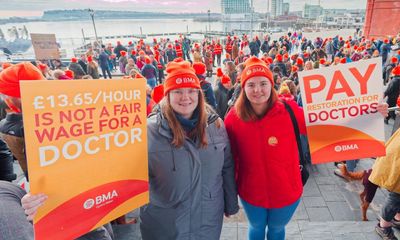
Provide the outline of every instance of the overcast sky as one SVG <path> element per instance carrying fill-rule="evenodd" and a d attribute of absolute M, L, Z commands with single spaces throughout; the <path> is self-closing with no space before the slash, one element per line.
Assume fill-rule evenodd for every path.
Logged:
<path fill-rule="evenodd" d="M 0 17 L 21 16 L 40 16 L 44 10 L 65 9 L 81 9 L 90 7 L 96 10 L 119 10 L 142 11 L 175 12 L 205 12 L 209 9 L 213 12 L 221 12 L 220 4 L 220 0 L 0 0 Z M 320 0 L 321 4 L 325 8 L 365 9 L 367 0 Z M 290 11 L 294 11 L 301 10 L 305 3 L 313 4 L 317 4 L 319 0 L 283 0 L 290 3 Z M 257 12 L 267 12 L 267 0 L 254 0 L 254 6 Z"/>

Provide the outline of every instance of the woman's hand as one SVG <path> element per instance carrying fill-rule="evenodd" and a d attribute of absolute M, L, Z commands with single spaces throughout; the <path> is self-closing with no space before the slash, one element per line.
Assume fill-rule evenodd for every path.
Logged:
<path fill-rule="evenodd" d="M 39 194 L 33 195 L 31 193 L 27 193 L 21 200 L 22 207 L 23 207 L 27 216 L 27 220 L 30 221 L 32 221 L 37 212 L 38 208 L 44 204 L 48 197 L 47 196 L 43 194 Z"/>
<path fill-rule="evenodd" d="M 377 108 L 377 110 L 383 117 L 387 117 L 388 115 L 388 104 L 386 103 L 378 103 Z"/>

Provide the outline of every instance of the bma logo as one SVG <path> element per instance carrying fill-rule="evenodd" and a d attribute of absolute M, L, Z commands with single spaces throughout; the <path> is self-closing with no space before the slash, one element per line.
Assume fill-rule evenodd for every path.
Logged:
<path fill-rule="evenodd" d="M 85 201 L 83 205 L 84 209 L 90 209 L 94 206 L 100 207 L 98 206 L 108 202 L 114 198 L 118 196 L 116 189 L 105 194 L 102 194 L 95 197 L 95 199 L 90 198 Z"/>
<path fill-rule="evenodd" d="M 358 145 L 356 144 L 351 144 L 347 145 L 338 145 L 334 147 L 334 150 L 337 152 L 342 152 L 346 151 L 359 149 Z"/>
<path fill-rule="evenodd" d="M 182 79 L 183 83 L 194 83 L 195 81 L 195 79 L 190 77 L 183 77 Z"/>
<path fill-rule="evenodd" d="M 176 84 L 181 84 L 182 82 L 182 78 L 177 78 L 176 80 Z"/>

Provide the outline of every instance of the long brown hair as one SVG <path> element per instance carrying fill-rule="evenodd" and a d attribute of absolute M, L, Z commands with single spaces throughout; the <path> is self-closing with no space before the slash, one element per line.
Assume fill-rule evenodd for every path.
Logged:
<path fill-rule="evenodd" d="M 170 98 L 169 93 L 160 103 L 162 113 L 166 119 L 171 130 L 173 136 L 172 145 L 178 148 L 183 146 L 186 136 L 192 139 L 200 139 L 199 143 L 200 147 L 205 148 L 208 144 L 206 133 L 207 121 L 207 113 L 205 99 L 201 89 L 200 88 L 198 96 L 198 105 L 195 111 L 198 110 L 199 112 L 199 117 L 198 122 L 196 126 L 192 131 L 187 134 L 177 119 L 174 111 L 170 103 Z"/>
<path fill-rule="evenodd" d="M 247 122 L 248 121 L 252 121 L 262 118 L 256 114 L 246 94 L 243 86 L 240 94 L 238 99 L 235 104 L 235 108 L 237 116 L 242 120 Z M 274 104 L 278 99 L 278 95 L 273 87 L 271 87 L 271 93 L 269 98 L 267 102 L 267 113 L 269 110 Z"/>

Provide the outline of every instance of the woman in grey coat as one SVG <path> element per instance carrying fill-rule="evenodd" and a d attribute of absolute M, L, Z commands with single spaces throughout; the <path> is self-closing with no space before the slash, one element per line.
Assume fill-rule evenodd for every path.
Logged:
<path fill-rule="evenodd" d="M 149 169 L 150 203 L 142 208 L 140 229 L 144 240 L 173 239 L 198 240 L 202 239 L 213 240 L 219 239 L 223 221 L 223 216 L 229 216 L 238 212 L 237 192 L 234 177 L 234 165 L 230 150 L 229 140 L 223 122 L 206 104 L 200 86 L 199 80 L 189 62 L 169 62 L 166 70 L 168 75 L 164 85 L 165 96 L 160 105 L 159 111 L 148 118 Z"/>

